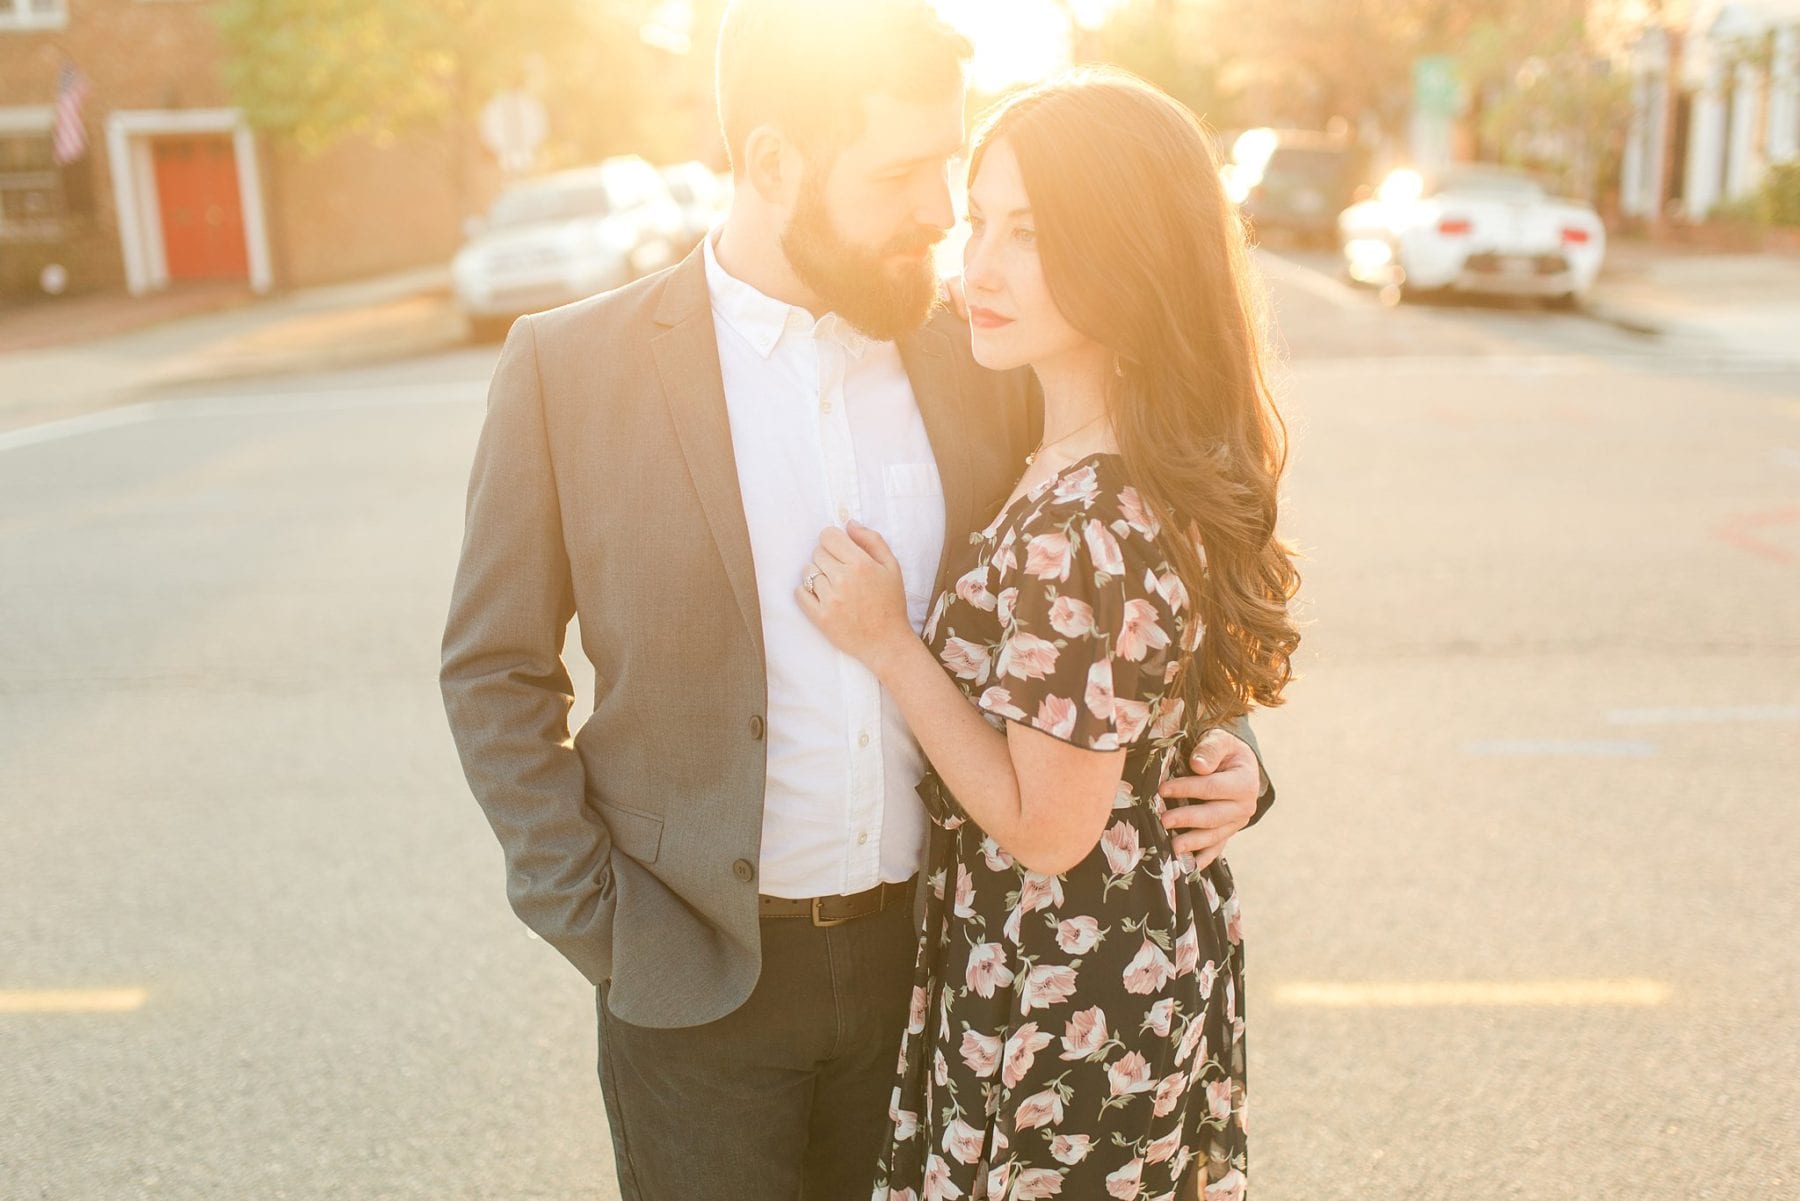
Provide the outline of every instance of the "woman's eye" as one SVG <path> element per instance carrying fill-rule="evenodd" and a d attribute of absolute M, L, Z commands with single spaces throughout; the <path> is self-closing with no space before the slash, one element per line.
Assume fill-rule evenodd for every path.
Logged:
<path fill-rule="evenodd" d="M 1030 245 L 1035 243 L 1035 231 L 1031 229 L 1022 227 L 1014 231 L 1014 237 L 1023 244 Z"/>

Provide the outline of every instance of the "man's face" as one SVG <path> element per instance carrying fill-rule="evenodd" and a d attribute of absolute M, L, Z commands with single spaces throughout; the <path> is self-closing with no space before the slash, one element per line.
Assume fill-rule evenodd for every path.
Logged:
<path fill-rule="evenodd" d="M 797 276 L 831 309 L 871 338 L 888 341 L 924 323 L 939 289 L 931 249 L 955 223 L 948 182 L 949 163 L 961 150 L 964 126 L 961 92 L 939 102 L 920 104 L 877 94 L 865 102 L 866 121 L 859 137 L 841 149 L 824 170 L 808 165 L 781 244 Z"/>

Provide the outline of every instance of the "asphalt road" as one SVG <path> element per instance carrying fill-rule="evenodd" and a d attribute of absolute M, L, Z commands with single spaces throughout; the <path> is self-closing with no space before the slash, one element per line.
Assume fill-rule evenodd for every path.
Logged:
<path fill-rule="evenodd" d="M 1289 705 L 1256 721 L 1281 801 L 1228 851 L 1245 896 L 1255 1195 L 1267 1201 L 1782 1198 L 1800 1195 L 1800 922 L 1794 806 L 1800 787 L 1800 374 L 1517 304 L 1386 309 L 1296 259 L 1267 264 L 1287 360 L 1278 377 L 1296 443 L 1286 522 L 1304 552 L 1307 641 Z M 462 492 L 492 348 L 349 373 L 179 396 L 0 438 L 0 1198 L 616 1198 L 597 1085 L 591 989 L 507 911 L 498 850 L 458 771 L 435 686 L 437 643 L 460 534 Z"/>

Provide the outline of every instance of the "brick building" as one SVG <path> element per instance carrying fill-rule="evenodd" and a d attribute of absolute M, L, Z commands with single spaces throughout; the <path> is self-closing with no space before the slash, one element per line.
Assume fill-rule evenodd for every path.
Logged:
<path fill-rule="evenodd" d="M 251 130 L 226 93 L 219 68 L 224 50 L 206 0 L 0 0 L 0 301 L 32 294 L 47 263 L 66 267 L 71 291 L 117 290 L 143 295 L 191 280 L 241 281 L 256 291 L 331 281 L 449 258 L 461 236 L 447 136 L 416 136 L 378 147 L 367 140 L 350 140 L 313 156 L 287 139 Z M 88 145 L 85 156 L 59 169 L 51 142 L 58 79 L 68 64 L 80 70 L 91 86 L 81 113 Z"/>

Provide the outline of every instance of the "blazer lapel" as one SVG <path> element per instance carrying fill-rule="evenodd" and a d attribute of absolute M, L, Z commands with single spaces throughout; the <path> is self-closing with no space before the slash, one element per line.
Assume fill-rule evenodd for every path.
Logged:
<path fill-rule="evenodd" d="M 654 320 L 663 329 L 652 337 L 652 354 L 692 487 L 699 498 L 739 610 L 760 658 L 765 654 L 753 560 L 735 460 L 702 253 L 697 247 L 671 276 Z"/>
<path fill-rule="evenodd" d="M 945 503 L 945 538 L 940 554 L 939 577 L 954 561 L 956 551 L 967 544 L 969 534 L 976 526 L 972 465 L 968 452 L 967 408 L 946 334 L 928 327 L 901 337 L 897 344 L 937 462 Z"/>

